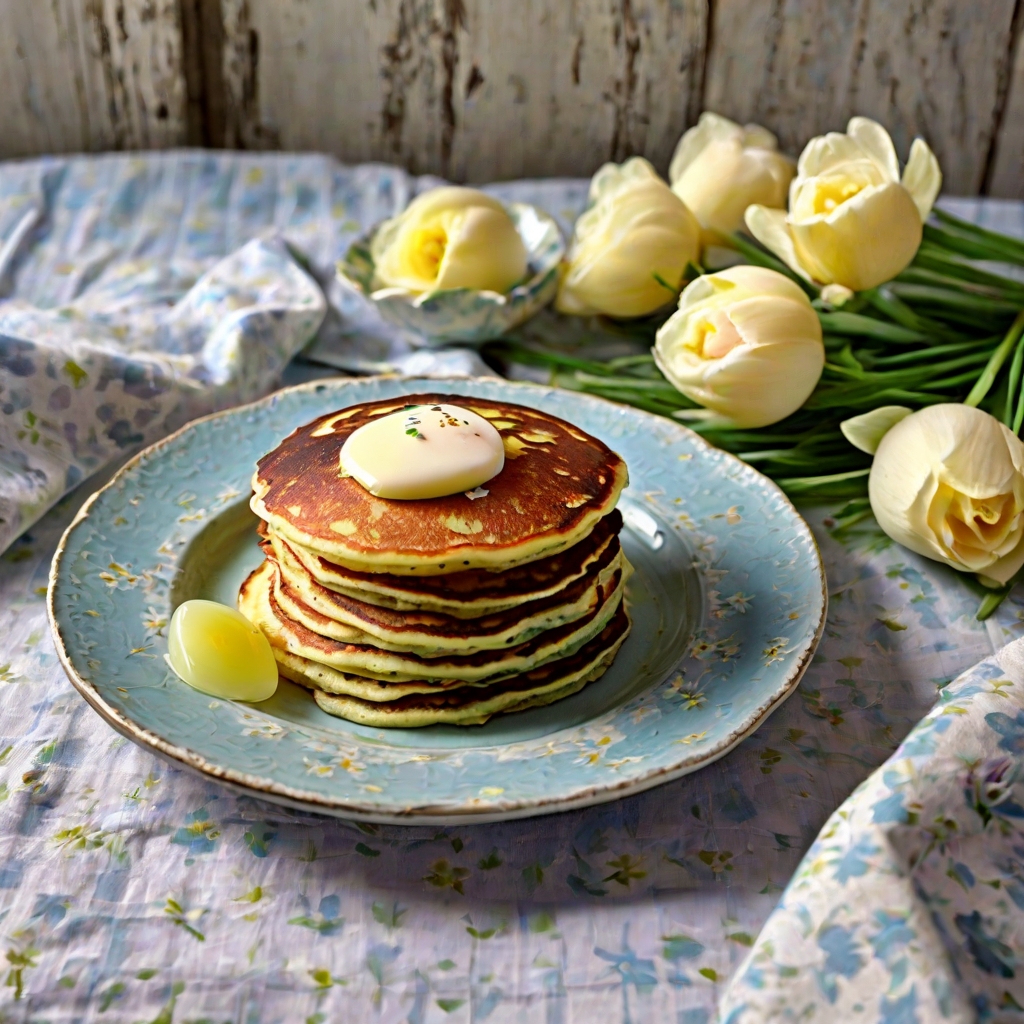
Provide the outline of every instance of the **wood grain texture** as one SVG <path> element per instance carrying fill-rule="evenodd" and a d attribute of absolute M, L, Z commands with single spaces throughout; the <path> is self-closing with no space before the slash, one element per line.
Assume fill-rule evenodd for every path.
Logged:
<path fill-rule="evenodd" d="M 222 0 L 226 35 L 225 77 L 238 138 L 295 149 L 323 149 L 349 161 L 381 159 L 464 180 L 588 173 L 604 161 L 642 152 L 664 170 L 680 132 L 699 114 L 706 31 L 706 0 L 521 0 L 512 4 L 481 0 L 385 0 L 339 3 L 334 0 Z"/>
<path fill-rule="evenodd" d="M 1012 60 L 1006 76 L 1006 94 L 988 176 L 983 189 L 986 194 L 1009 198 L 1024 198 L 1024 3 L 1018 3 L 1017 15 L 1013 33 Z"/>
<path fill-rule="evenodd" d="M 763 123 L 777 131 L 786 148 L 796 153 L 809 136 L 843 128 L 853 113 L 875 117 L 888 127 L 904 160 L 914 135 L 921 135 L 934 147 L 944 170 L 946 192 L 975 194 L 982 185 L 999 118 L 1000 86 L 1008 65 L 1015 0 L 852 0 L 843 4 L 826 0 L 715 0 L 704 105 L 731 117 Z"/>
<path fill-rule="evenodd" d="M 49 152 L 164 147 L 185 142 L 185 93 L 178 0 L 9 0 L 3 5 L 0 60 L 0 158 Z"/>
<path fill-rule="evenodd" d="M 589 175 L 604 161 L 643 153 L 664 173 L 679 134 L 705 109 L 766 124 L 794 154 L 814 134 L 843 127 L 854 112 L 872 115 L 889 127 L 904 158 L 916 133 L 928 138 L 942 161 L 947 193 L 1024 196 L 1024 0 L 552 0 L 4 0 L 0 25 L 0 158 L 50 152 L 192 145 L 326 151 L 348 162 L 379 160 L 466 181 L 554 175 Z"/>

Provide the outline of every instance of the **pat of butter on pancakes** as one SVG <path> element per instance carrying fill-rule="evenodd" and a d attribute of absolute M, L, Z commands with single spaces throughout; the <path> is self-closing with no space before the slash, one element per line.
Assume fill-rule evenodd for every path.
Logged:
<path fill-rule="evenodd" d="M 459 405 L 442 404 L 429 406 L 411 406 L 368 423 L 353 432 L 342 447 L 339 459 L 342 473 L 353 478 L 372 495 L 387 499 L 411 500 L 436 498 L 475 490 L 502 471 L 505 455 L 501 435 L 485 418 Z"/>

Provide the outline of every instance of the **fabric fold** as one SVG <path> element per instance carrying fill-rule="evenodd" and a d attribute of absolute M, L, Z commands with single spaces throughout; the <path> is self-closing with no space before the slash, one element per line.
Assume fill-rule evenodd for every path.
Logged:
<path fill-rule="evenodd" d="M 255 399 L 271 388 L 288 360 L 314 336 L 326 312 L 326 300 L 316 283 L 295 263 L 279 237 L 253 240 L 214 265 L 172 306 L 120 318 L 83 313 L 71 305 L 46 310 L 19 301 L 0 305 L 0 486 L 0 552 L 79 481 L 116 459 L 170 432 L 199 415 Z"/>
<path fill-rule="evenodd" d="M 731 981 L 721 1002 L 721 1019 L 729 1024 L 830 1018 L 892 1024 L 897 1022 L 1017 1020 L 1024 1002 L 1024 676 L 1024 640 L 1016 640 L 942 689 L 936 707 L 914 728 L 894 754 L 835 811 L 804 858 L 745 961 Z"/>

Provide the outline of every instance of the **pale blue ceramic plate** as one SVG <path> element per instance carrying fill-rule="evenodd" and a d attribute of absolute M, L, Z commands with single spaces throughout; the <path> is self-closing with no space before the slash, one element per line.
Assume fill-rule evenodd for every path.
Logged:
<path fill-rule="evenodd" d="M 605 801 L 686 774 L 722 756 L 759 725 L 795 688 L 820 636 L 826 606 L 822 565 L 810 530 L 781 492 L 761 474 L 667 419 L 568 391 L 499 381 L 371 378 L 312 383 L 194 423 L 141 453 L 83 507 L 60 544 L 50 574 L 49 609 L 57 649 L 73 684 L 112 726 L 145 747 L 259 796 L 308 809 L 372 821 L 471 822 L 526 816 Z M 166 625 L 178 602 L 204 596 L 233 604 L 239 583 L 261 558 L 247 501 L 253 463 L 294 428 L 325 412 L 353 404 L 424 390 L 494 398 L 544 409 L 596 435 L 625 457 L 632 481 L 620 504 L 627 519 L 622 541 L 636 570 L 628 589 L 633 631 L 608 673 L 576 695 L 550 706 L 495 718 L 482 727 L 381 730 L 357 726 L 321 712 L 305 690 L 283 681 L 275 697 L 257 706 L 213 700 L 180 682 L 164 664 Z"/>
<path fill-rule="evenodd" d="M 526 248 L 528 256 L 528 277 L 506 294 L 462 288 L 418 294 L 401 288 L 374 289 L 375 266 L 370 246 L 379 226 L 353 244 L 337 267 L 339 282 L 370 299 L 386 320 L 419 335 L 425 345 L 436 346 L 450 343 L 475 344 L 498 338 L 533 316 L 554 298 L 558 284 L 558 268 L 566 250 L 556 220 L 539 208 L 521 203 L 511 203 L 508 211 Z"/>

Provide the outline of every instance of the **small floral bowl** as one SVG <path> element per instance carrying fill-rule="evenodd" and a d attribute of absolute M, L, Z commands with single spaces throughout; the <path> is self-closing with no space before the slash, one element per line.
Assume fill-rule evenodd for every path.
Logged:
<path fill-rule="evenodd" d="M 351 245 L 344 258 L 337 263 L 338 278 L 342 284 L 369 298 L 386 321 L 418 334 L 427 346 L 441 346 L 448 343 L 479 343 L 498 338 L 534 315 L 554 298 L 557 289 L 559 265 L 565 254 L 565 245 L 555 219 L 539 209 L 528 204 L 510 203 L 507 209 L 526 248 L 528 256 L 528 277 L 506 293 L 462 288 L 419 293 L 396 287 L 373 289 L 375 267 L 370 246 L 379 225 Z"/>

